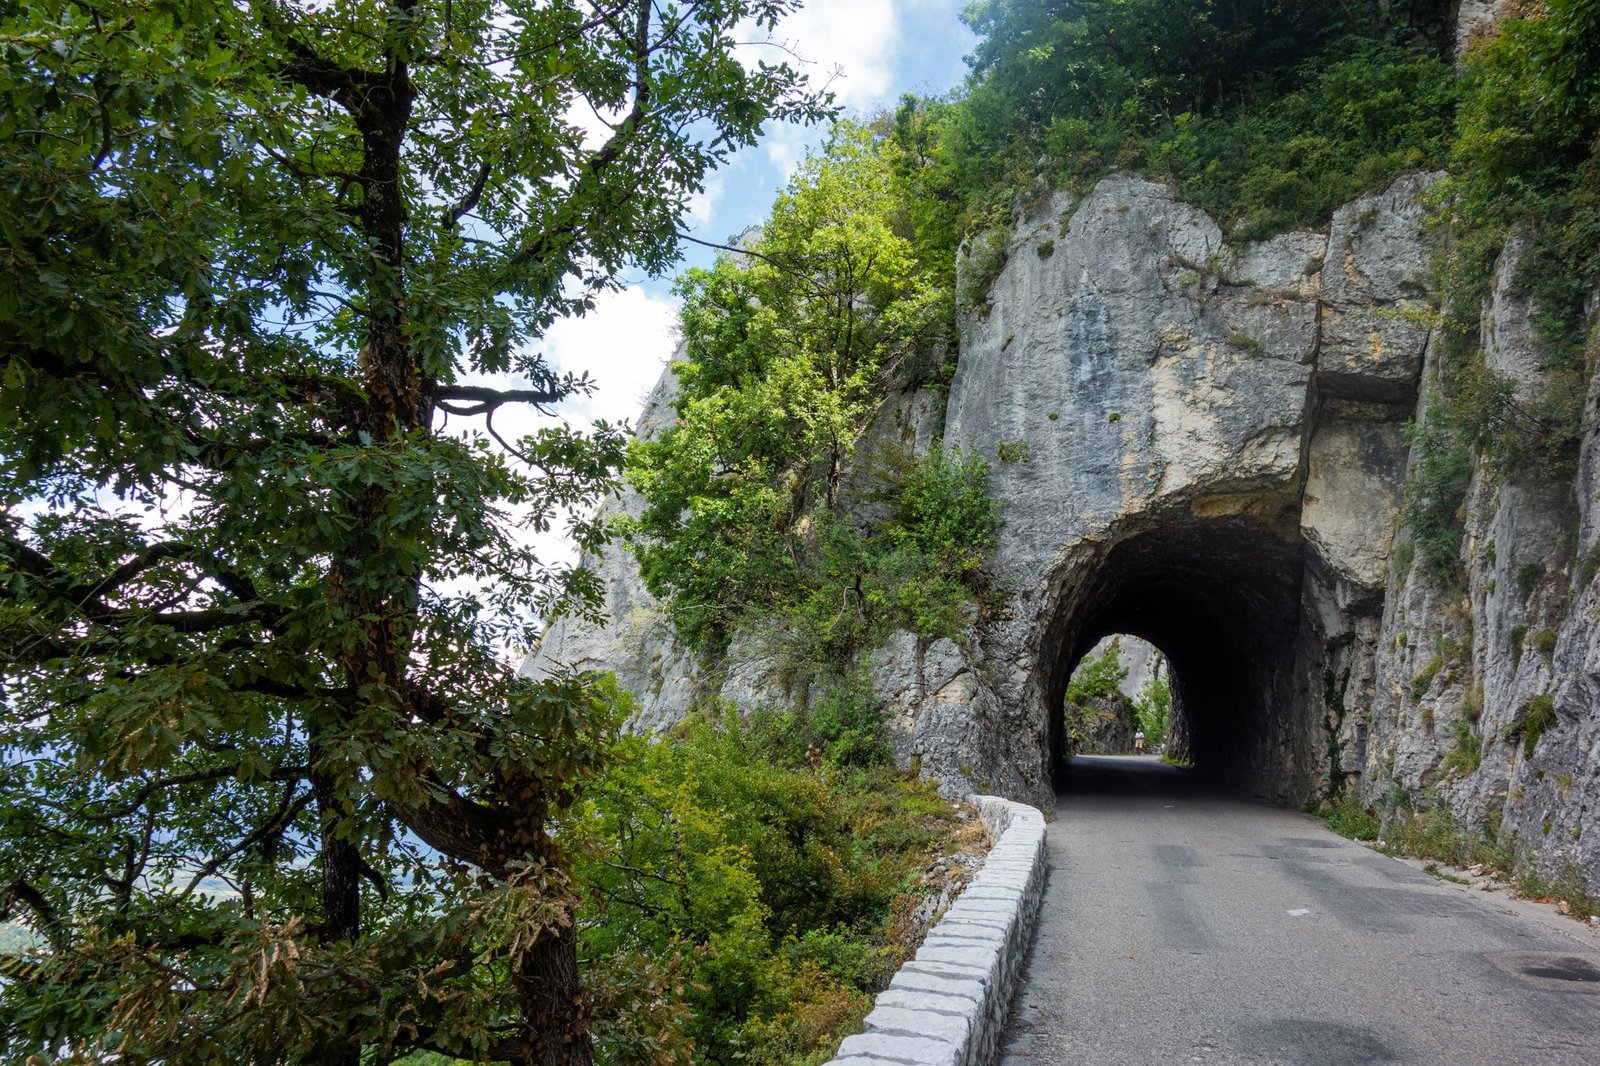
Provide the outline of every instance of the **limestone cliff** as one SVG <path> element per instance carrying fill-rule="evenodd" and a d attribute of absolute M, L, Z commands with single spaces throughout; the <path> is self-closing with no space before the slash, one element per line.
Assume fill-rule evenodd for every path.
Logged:
<path fill-rule="evenodd" d="M 922 640 L 902 631 L 867 656 L 867 671 L 891 724 L 897 756 L 956 792 L 992 792 L 1047 805 L 1061 764 L 1061 700 L 1072 666 L 1109 633 L 1132 633 L 1157 645 L 1169 661 L 1175 701 L 1173 751 L 1275 802 L 1301 803 L 1348 784 L 1375 806 L 1387 795 L 1435 796 L 1465 823 L 1501 822 L 1546 876 L 1573 874 L 1600 892 L 1600 832 L 1590 832 L 1600 800 L 1600 520 L 1600 394 L 1591 389 L 1578 474 L 1504 481 L 1476 471 L 1465 503 L 1464 590 L 1438 579 L 1403 550 L 1401 492 L 1412 457 L 1405 429 L 1441 359 L 1432 326 L 1426 195 L 1434 177 L 1414 174 L 1338 210 L 1328 227 L 1232 247 L 1215 221 L 1156 182 L 1114 174 L 1083 195 L 1045 192 L 1017 208 L 996 276 L 967 279 L 959 288 L 981 296 L 960 314 L 957 369 L 950 386 L 890 395 L 860 445 L 890 440 L 922 450 L 938 437 L 986 456 L 1002 523 L 991 569 L 1003 603 L 973 619 L 959 639 Z M 761 632 L 744 632 L 714 671 L 703 671 L 679 649 L 623 550 L 601 560 L 611 615 L 603 627 L 557 622 L 526 667 L 536 673 L 554 662 L 611 667 L 640 698 L 639 729 L 672 723 L 700 696 L 750 707 L 787 698 L 770 675 Z M 1482 314 L 1486 363 L 1531 391 L 1540 381 L 1542 356 L 1512 282 L 1519 245 L 1510 245 Z M 1513 4 L 1462 3 L 1457 33 L 1463 47 Z M 640 432 L 654 433 L 672 416 L 670 370 L 646 407 Z M 846 480 L 845 505 L 860 520 L 871 513 L 864 463 Z M 625 492 L 612 506 L 636 514 L 641 501 Z M 961 262 L 969 275 L 993 255 Z"/>
<path fill-rule="evenodd" d="M 1087 197 L 1047 196 L 1021 210 L 1008 241 L 1006 262 L 981 303 L 962 316 L 958 367 L 945 404 L 929 390 L 891 397 L 862 446 L 887 436 L 924 445 L 936 435 L 988 455 L 1003 521 L 993 567 L 1006 603 L 956 640 L 921 641 L 902 633 L 870 655 L 870 675 L 892 718 L 898 754 L 956 790 L 988 790 L 1048 802 L 1064 683 L 1075 660 L 1111 631 L 1143 635 L 1168 653 L 1193 757 L 1277 800 L 1298 801 L 1315 793 L 1346 738 L 1338 729 L 1347 704 L 1366 693 L 1405 455 L 1399 425 L 1411 413 L 1428 330 L 1406 313 L 1424 304 L 1427 269 L 1419 199 L 1428 179 L 1413 177 L 1341 211 L 1328 232 L 1294 232 L 1260 244 L 1231 249 L 1214 221 L 1158 184 L 1124 174 L 1103 180 Z M 739 642 L 715 679 L 698 677 L 671 642 L 624 554 L 603 561 L 612 619 L 601 629 L 557 623 L 527 667 L 536 672 L 552 661 L 611 665 L 642 700 L 641 727 L 670 722 L 699 691 L 745 705 L 780 698 L 765 676 L 758 633 Z M 669 416 L 670 379 L 653 396 L 643 431 Z M 1348 678 L 1332 708 L 1325 704 L 1327 674 Z"/>
<path fill-rule="evenodd" d="M 1600 832 L 1592 832 L 1600 802 L 1600 591 L 1594 580 L 1600 555 L 1600 517 L 1595 502 L 1600 483 L 1600 396 L 1592 381 L 1584 417 L 1583 447 L 1576 481 L 1534 471 L 1514 481 L 1492 478 L 1480 466 L 1475 470 L 1465 502 L 1464 589 L 1433 575 L 1417 559 L 1391 573 L 1375 662 L 1377 690 L 1363 717 L 1366 739 L 1360 761 L 1362 795 L 1375 805 L 1394 787 L 1416 796 L 1433 791 L 1467 824 L 1500 824 L 1518 840 L 1519 853 L 1552 881 L 1580 875 L 1593 891 L 1600 878 Z M 1491 295 L 1483 307 L 1483 352 L 1488 365 L 1511 378 L 1524 394 L 1536 387 L 1545 358 L 1530 326 L 1530 306 L 1512 294 L 1518 243 L 1513 242 L 1500 261 Z"/>

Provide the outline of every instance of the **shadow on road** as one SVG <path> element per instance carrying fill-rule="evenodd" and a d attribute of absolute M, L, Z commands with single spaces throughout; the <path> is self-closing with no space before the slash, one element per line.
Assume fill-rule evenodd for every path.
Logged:
<path fill-rule="evenodd" d="M 1058 796 L 1075 798 L 1186 799 L 1225 797 L 1231 794 L 1189 769 L 1162 763 L 1154 756 L 1098 756 L 1076 755 L 1066 760 L 1058 780 Z"/>

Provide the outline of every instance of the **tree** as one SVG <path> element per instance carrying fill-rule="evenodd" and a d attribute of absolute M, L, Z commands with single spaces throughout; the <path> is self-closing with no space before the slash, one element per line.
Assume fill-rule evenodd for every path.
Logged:
<path fill-rule="evenodd" d="M 474 1059 L 566 1064 L 592 1061 L 558 821 L 598 762 L 624 708 L 615 686 L 588 675 L 519 682 L 492 649 L 532 638 L 535 615 L 593 608 L 593 577 L 539 564 L 521 538 L 598 499 L 621 453 L 618 432 L 548 430 L 506 442 L 492 421 L 509 404 L 553 405 L 587 384 L 550 367 L 529 346 L 556 317 L 582 313 L 623 267 L 665 268 L 688 196 L 767 120 L 818 117 L 828 105 L 787 65 L 741 65 L 731 31 L 748 20 L 769 28 L 794 0 L 350 0 L 331 4 L 272 0 L 24 0 L 0 13 L 0 216 L 7 282 L 0 290 L 0 748 L 0 917 L 23 916 L 49 947 L 9 962 L 0 1041 L 9 1060 L 361 1063 L 422 1047 Z M 509 373 L 521 387 L 492 388 L 479 376 Z M 581 520 L 574 533 L 591 547 L 602 532 Z"/>
<path fill-rule="evenodd" d="M 634 446 L 629 474 L 649 504 L 633 531 L 642 574 L 655 595 L 672 598 L 678 632 L 696 646 L 716 642 L 739 609 L 770 602 L 792 583 L 800 552 L 797 536 L 809 504 L 836 505 L 843 468 L 895 368 L 947 322 L 949 291 L 915 254 L 889 152 L 864 129 L 844 123 L 825 152 L 808 158 L 744 255 L 724 257 L 712 270 L 691 270 L 681 284 L 686 358 L 674 366 L 681 386 L 675 423 L 659 440 Z"/>
<path fill-rule="evenodd" d="M 1166 739 L 1171 721 L 1172 697 L 1168 678 L 1158 666 L 1146 680 L 1134 702 L 1134 712 L 1140 728 L 1146 733 L 1148 742 L 1152 748 L 1160 746 Z"/>
<path fill-rule="evenodd" d="M 1093 659 L 1086 659 L 1077 666 L 1069 679 L 1065 697 L 1067 702 L 1081 705 L 1094 698 L 1108 696 L 1121 691 L 1120 686 L 1130 673 L 1129 668 L 1123 665 L 1120 658 L 1120 639 L 1114 639 L 1103 654 Z"/>

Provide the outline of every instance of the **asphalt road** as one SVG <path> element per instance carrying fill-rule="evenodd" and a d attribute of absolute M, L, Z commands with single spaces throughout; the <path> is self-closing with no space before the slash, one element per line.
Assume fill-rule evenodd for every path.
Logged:
<path fill-rule="evenodd" d="M 1370 1064 L 1600 1066 L 1600 933 L 1550 908 L 1444 881 L 1332 833 L 1313 817 L 1202 789 L 1180 771 L 1147 758 L 1078 758 L 1047 835 L 1051 869 L 1037 935 L 1007 1032 L 1003 1066 L 1110 1066 L 1178 1063 L 1331 1065 Z"/>

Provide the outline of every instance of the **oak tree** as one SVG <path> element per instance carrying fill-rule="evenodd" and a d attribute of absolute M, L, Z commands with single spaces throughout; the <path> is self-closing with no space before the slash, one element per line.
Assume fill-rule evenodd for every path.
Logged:
<path fill-rule="evenodd" d="M 818 117 L 829 105 L 790 65 L 745 60 L 735 38 L 772 25 L 796 0 L 18 0 L 0 14 L 0 715 L 0 918 L 20 918 L 44 943 L 7 957 L 0 1040 L 7 1061 L 383 1063 L 417 1048 L 481 1060 L 574 1064 L 593 1061 L 557 819 L 598 764 L 623 702 L 601 677 L 517 680 L 494 651 L 532 638 L 532 619 L 593 604 L 593 577 L 542 563 L 526 548 L 526 529 L 546 529 L 606 490 L 622 446 L 616 429 L 543 431 L 508 441 L 493 422 L 510 405 L 552 406 L 586 385 L 543 361 L 535 344 L 550 322 L 585 311 L 622 269 L 667 267 L 689 196 L 767 121 Z M 577 537 L 592 545 L 601 531 L 579 520 Z"/>

